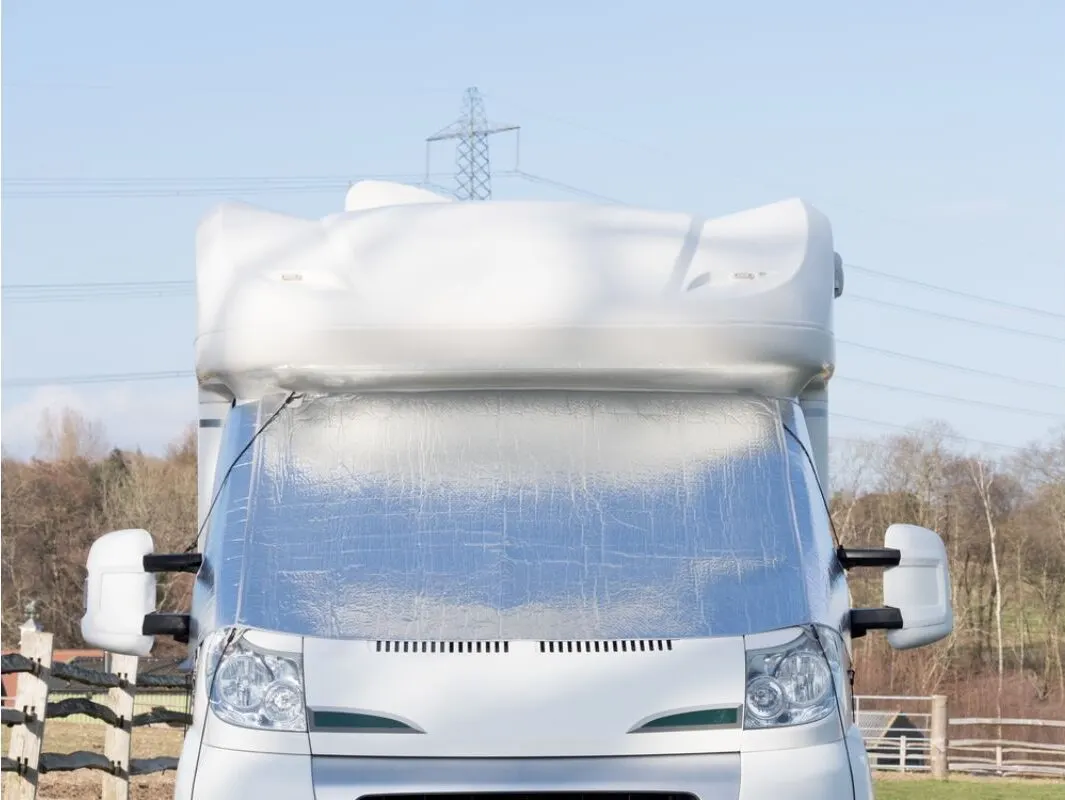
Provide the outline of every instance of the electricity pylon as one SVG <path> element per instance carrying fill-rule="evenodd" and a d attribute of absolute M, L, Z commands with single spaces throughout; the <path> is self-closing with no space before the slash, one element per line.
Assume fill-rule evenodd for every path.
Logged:
<path fill-rule="evenodd" d="M 491 196 L 491 170 L 488 137 L 495 134 L 520 130 L 518 125 L 491 123 L 487 120 L 483 97 L 475 86 L 465 91 L 462 114 L 460 118 L 427 139 L 426 166 L 426 182 L 429 178 L 429 151 L 432 143 L 447 140 L 457 140 L 456 153 L 456 197 L 460 200 L 489 200 Z"/>

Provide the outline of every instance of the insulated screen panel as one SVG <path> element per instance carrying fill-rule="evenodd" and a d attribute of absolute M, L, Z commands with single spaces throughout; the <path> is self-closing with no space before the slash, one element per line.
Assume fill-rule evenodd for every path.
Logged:
<path fill-rule="evenodd" d="M 799 624 L 809 619 L 800 547 L 802 520 L 795 510 L 795 477 L 776 401 L 732 395 L 547 392 L 444 392 L 423 394 L 304 396 L 282 410 L 257 438 L 220 512 L 217 588 L 225 624 L 231 622 L 311 636 L 368 639 L 548 639 L 734 636 Z M 277 406 L 246 407 L 261 423 Z"/>

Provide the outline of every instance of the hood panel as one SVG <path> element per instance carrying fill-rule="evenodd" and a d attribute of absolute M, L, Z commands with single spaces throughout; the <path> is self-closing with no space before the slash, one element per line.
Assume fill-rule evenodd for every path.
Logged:
<path fill-rule="evenodd" d="M 387 643 L 306 639 L 304 653 L 307 706 L 326 726 L 311 725 L 310 740 L 313 755 L 449 757 L 549 757 L 730 752 L 739 751 L 745 663 L 742 636 L 718 639 L 624 642 L 581 642 L 545 643 L 530 641 L 481 643 L 485 651 L 476 652 L 477 642 L 454 643 L 474 652 L 450 652 L 447 643 Z M 628 732 L 657 717 L 707 709 L 737 709 L 736 723 L 729 724 L 730 711 L 692 718 L 713 721 L 711 728 L 655 726 L 645 733 Z M 371 730 L 374 718 L 393 721 L 388 727 Z"/>

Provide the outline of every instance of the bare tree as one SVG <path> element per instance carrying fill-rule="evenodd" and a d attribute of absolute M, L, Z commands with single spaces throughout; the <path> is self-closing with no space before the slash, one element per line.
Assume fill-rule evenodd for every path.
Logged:
<path fill-rule="evenodd" d="M 57 412 L 47 409 L 43 411 L 39 422 L 38 445 L 38 456 L 44 460 L 53 461 L 69 461 L 77 458 L 94 459 L 101 457 L 106 451 L 104 429 L 102 423 L 88 419 L 78 412 L 68 408 L 63 408 Z"/>
<path fill-rule="evenodd" d="M 971 476 L 977 491 L 986 523 L 989 540 L 992 570 L 994 581 L 995 623 L 997 650 L 997 668 L 998 682 L 996 698 L 996 716 L 1002 717 L 1001 708 L 1005 669 L 1004 656 L 1002 613 L 1003 600 L 1002 595 L 1002 583 L 999 565 L 997 540 L 998 530 L 994 517 L 992 505 L 992 491 L 995 480 L 995 474 L 983 460 L 974 459 L 969 462 Z"/>

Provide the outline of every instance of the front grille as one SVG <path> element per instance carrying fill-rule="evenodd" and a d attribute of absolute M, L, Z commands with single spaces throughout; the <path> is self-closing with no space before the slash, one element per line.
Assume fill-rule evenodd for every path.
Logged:
<path fill-rule="evenodd" d="M 541 641 L 539 647 L 541 653 L 630 653 L 671 651 L 673 647 L 673 640 L 652 639 L 633 640 Z"/>
<path fill-rule="evenodd" d="M 358 800 L 699 800 L 695 795 L 686 793 L 644 792 L 633 793 L 610 791 L 601 792 L 509 792 L 408 794 L 389 794 L 363 795 Z"/>

